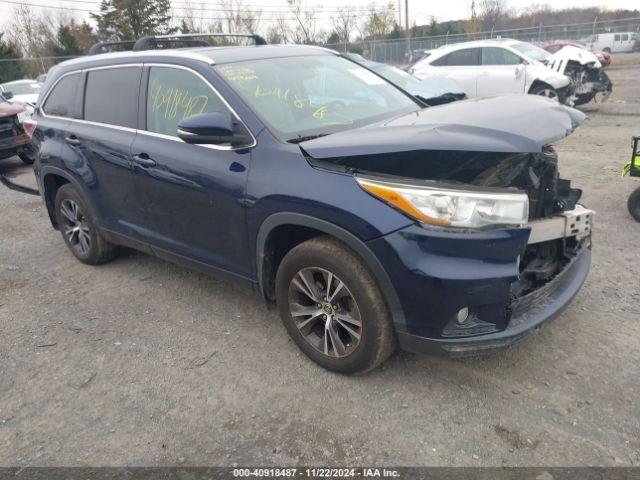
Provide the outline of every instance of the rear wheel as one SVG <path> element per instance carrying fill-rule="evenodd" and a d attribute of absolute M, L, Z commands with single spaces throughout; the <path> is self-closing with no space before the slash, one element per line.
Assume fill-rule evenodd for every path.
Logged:
<path fill-rule="evenodd" d="M 540 84 L 533 88 L 530 92 L 530 94 L 542 96 L 560 101 L 560 97 L 558 91 L 549 85 L 545 84 Z"/>
<path fill-rule="evenodd" d="M 293 340 L 306 355 L 324 368 L 342 373 L 363 373 L 375 368 L 390 356 L 395 346 L 395 338 L 390 314 L 375 280 L 371 273 L 357 255 L 336 240 L 329 237 L 319 237 L 307 241 L 292 249 L 281 262 L 276 277 L 276 294 L 279 311 L 283 322 Z"/>
<path fill-rule="evenodd" d="M 59 229 L 67 246 L 78 260 L 84 263 L 94 265 L 104 263 L 114 258 L 118 252 L 116 246 L 105 240 L 99 232 L 96 221 L 92 216 L 85 202 L 72 185 L 66 184 L 58 189 L 55 200 L 55 212 Z"/>
<path fill-rule="evenodd" d="M 628 199 L 627 205 L 630 214 L 636 221 L 640 222 L 640 188 L 638 188 L 632 192 Z"/>

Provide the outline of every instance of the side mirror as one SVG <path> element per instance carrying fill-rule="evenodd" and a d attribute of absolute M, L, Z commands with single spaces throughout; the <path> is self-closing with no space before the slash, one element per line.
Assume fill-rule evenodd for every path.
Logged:
<path fill-rule="evenodd" d="M 178 137 L 187 143 L 194 144 L 210 144 L 233 143 L 234 135 L 232 120 L 228 114 L 221 112 L 213 112 L 207 113 L 197 114 L 179 121 L 177 133 Z"/>
<path fill-rule="evenodd" d="M 14 96 L 14 94 L 10 91 L 6 91 L 2 93 L 2 94 L 6 100 L 9 100 L 13 98 Z"/>

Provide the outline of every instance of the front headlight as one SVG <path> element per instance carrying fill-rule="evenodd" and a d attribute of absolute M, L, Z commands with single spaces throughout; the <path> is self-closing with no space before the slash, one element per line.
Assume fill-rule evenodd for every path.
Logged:
<path fill-rule="evenodd" d="M 528 222 L 528 196 L 523 193 L 497 192 L 477 192 L 460 189 L 441 188 L 404 184 L 360 178 L 356 178 L 360 186 L 366 191 L 395 207 L 415 219 L 430 224 L 444 226 L 468 228 L 479 228 L 492 225 L 522 225 Z"/>

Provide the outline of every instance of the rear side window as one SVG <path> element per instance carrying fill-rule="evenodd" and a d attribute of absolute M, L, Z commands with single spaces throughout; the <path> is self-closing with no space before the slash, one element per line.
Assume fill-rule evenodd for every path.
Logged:
<path fill-rule="evenodd" d="M 482 48 L 482 65 L 517 65 L 521 63 L 520 57 L 513 53 L 503 48 L 491 47 L 487 48 Z"/>
<path fill-rule="evenodd" d="M 183 119 L 200 113 L 225 112 L 232 118 L 232 114 L 220 98 L 204 80 L 192 72 L 187 70 L 169 67 L 151 67 L 149 72 L 148 91 L 146 106 L 146 131 L 172 136 L 177 136 L 178 123 Z"/>
<path fill-rule="evenodd" d="M 81 77 L 81 73 L 75 73 L 64 77 L 57 82 L 48 96 L 42 108 L 45 114 L 50 115 L 69 118 L 76 118 L 76 97 L 79 87 Z"/>
<path fill-rule="evenodd" d="M 480 57 L 480 49 L 476 48 L 471 49 L 464 49 L 453 52 L 432 63 L 432 65 L 460 66 L 475 66 L 479 65 Z"/>
<path fill-rule="evenodd" d="M 629 39 L 629 35 L 627 34 L 622 34 L 621 40 L 624 41 L 628 41 Z"/>
<path fill-rule="evenodd" d="M 621 35 L 617 34 L 615 35 L 614 36 L 614 41 L 620 41 L 621 39 Z"/>
<path fill-rule="evenodd" d="M 141 74 L 141 67 L 124 67 L 117 68 L 88 71 L 84 109 L 84 120 L 111 125 L 132 128 L 137 128 L 138 99 Z"/>

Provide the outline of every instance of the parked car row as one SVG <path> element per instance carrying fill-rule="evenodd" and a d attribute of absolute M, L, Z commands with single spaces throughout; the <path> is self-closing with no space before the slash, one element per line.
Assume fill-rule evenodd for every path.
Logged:
<path fill-rule="evenodd" d="M 112 260 L 125 245 L 202 271 L 227 275 L 252 285 L 270 305 L 275 305 L 292 340 L 310 358 L 327 369 L 345 373 L 362 373 L 378 366 L 397 348 L 460 355 L 512 346 L 555 317 L 568 305 L 586 278 L 590 263 L 592 212 L 578 203 L 582 193 L 559 175 L 558 158 L 551 145 L 584 122 L 585 114 L 550 99 L 551 95 L 503 95 L 430 107 L 403 88 L 418 86 L 417 80 L 381 66 L 350 59 L 330 50 L 307 46 L 266 45 L 255 35 L 256 46 L 147 50 L 169 39 L 179 43 L 184 36 L 140 39 L 130 52 L 92 55 L 62 63 L 51 70 L 28 126 L 38 151 L 34 165 L 38 186 L 52 224 L 77 260 L 94 265 Z M 560 96 L 569 78 L 531 60 L 519 46 L 504 42 L 461 53 L 456 48 L 432 53 L 431 58 L 456 71 L 455 57 L 477 64 L 486 59 L 498 85 L 522 82 L 521 94 L 545 81 Z M 460 74 L 461 85 L 474 97 L 492 87 Z"/>
<path fill-rule="evenodd" d="M 565 46 L 552 54 L 541 48 L 529 43 L 508 39 L 492 39 L 448 45 L 426 52 L 423 58 L 410 67 L 409 72 L 420 78 L 433 77 L 446 77 L 454 79 L 464 90 L 467 96 L 471 98 L 513 93 L 526 93 L 545 96 L 570 105 L 577 105 L 585 103 L 595 98 L 597 94 L 602 94 L 602 100 L 606 99 L 612 90 L 612 84 L 597 57 L 592 53 L 584 49 L 571 46 Z"/>
<path fill-rule="evenodd" d="M 31 164 L 34 160 L 34 149 L 29 136 L 24 128 L 23 123 L 26 119 L 30 118 L 30 112 L 27 106 L 16 102 L 10 103 L 1 92 L 0 95 L 0 160 L 17 155 L 24 163 Z"/>

